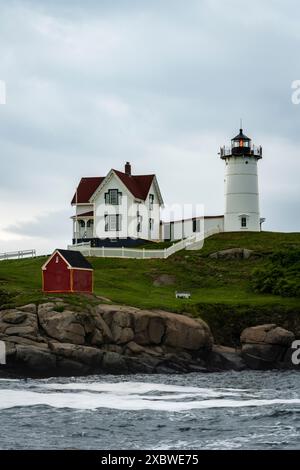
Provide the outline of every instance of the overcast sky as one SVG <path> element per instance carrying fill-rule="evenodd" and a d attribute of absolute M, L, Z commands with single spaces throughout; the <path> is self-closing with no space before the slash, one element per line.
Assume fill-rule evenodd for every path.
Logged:
<path fill-rule="evenodd" d="M 297 0 L 62 0 L 0 1 L 0 80 L 6 81 L 6 104 L 0 104 L 0 252 L 19 249 L 34 248 L 47 253 L 70 242 L 72 234 L 70 199 L 81 176 L 103 176 L 112 168 L 122 169 L 126 160 L 131 161 L 134 173 L 156 173 L 165 203 L 204 203 L 206 215 L 223 214 L 223 192 L 224 164 L 218 157 L 219 146 L 225 144 L 236 134 L 242 116 L 246 134 L 253 138 L 254 143 L 263 146 L 264 158 L 259 164 L 261 215 L 267 218 L 265 229 L 279 231 L 300 231 L 299 185 L 300 163 L 300 106 L 292 103 L 292 82 L 300 78 L 300 4 Z"/>

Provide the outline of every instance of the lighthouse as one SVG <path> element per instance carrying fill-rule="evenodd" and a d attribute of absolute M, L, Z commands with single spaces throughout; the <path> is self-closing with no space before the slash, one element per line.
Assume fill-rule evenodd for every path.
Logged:
<path fill-rule="evenodd" d="M 253 145 L 250 138 L 243 133 L 241 128 L 239 134 L 231 140 L 231 147 L 221 147 L 220 152 L 220 157 L 225 163 L 225 201 L 224 232 L 247 231 L 260 231 L 259 189 L 258 188 L 258 162 L 262 157 L 262 147 Z"/>

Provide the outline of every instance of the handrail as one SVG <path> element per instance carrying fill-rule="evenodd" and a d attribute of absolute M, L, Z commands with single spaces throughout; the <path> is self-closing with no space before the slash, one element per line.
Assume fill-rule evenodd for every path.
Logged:
<path fill-rule="evenodd" d="M 262 156 L 262 148 L 261 146 L 257 146 L 253 144 L 249 147 L 244 147 L 244 150 L 250 150 L 249 154 L 245 156 Z M 233 154 L 235 149 L 239 149 L 239 147 L 225 146 L 224 146 L 220 148 L 220 153 L 221 157 L 234 155 Z"/>
<path fill-rule="evenodd" d="M 32 250 L 21 250 L 17 251 L 0 253 L 0 260 L 17 259 L 21 259 L 31 257 L 33 258 L 36 257 L 36 250 L 34 249 Z"/>
<path fill-rule="evenodd" d="M 107 257 L 124 258 L 147 259 L 152 259 L 156 258 L 161 259 L 165 259 L 177 252 L 184 249 L 191 250 L 196 250 L 201 249 L 205 238 L 221 231 L 219 227 L 218 227 L 210 230 L 204 233 L 200 232 L 180 241 L 174 243 L 169 247 L 164 249 L 158 250 L 145 249 L 145 248 L 140 249 L 120 247 L 119 248 L 111 247 L 100 247 L 96 248 L 81 244 L 73 245 L 68 246 L 68 249 L 81 251 L 82 254 L 86 256 Z"/>

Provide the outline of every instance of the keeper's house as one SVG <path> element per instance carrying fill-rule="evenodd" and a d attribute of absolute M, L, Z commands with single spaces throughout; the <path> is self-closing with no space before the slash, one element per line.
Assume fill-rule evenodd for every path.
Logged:
<path fill-rule="evenodd" d="M 159 241 L 161 238 L 160 209 L 163 205 L 163 201 L 157 180 L 155 175 L 134 175 L 131 170 L 131 166 L 128 161 L 125 166 L 124 172 L 112 169 L 105 177 L 94 177 L 82 178 L 75 192 L 72 202 L 76 212 L 73 217 L 73 244 L 85 242 L 90 242 L 92 246 L 132 246 L 147 240 Z"/>
<path fill-rule="evenodd" d="M 73 292 L 84 293 L 93 293 L 93 268 L 83 255 L 78 251 L 57 249 L 54 252 L 42 268 L 43 286 L 43 291 L 49 293 L 53 292 L 62 293 L 69 293 Z"/>

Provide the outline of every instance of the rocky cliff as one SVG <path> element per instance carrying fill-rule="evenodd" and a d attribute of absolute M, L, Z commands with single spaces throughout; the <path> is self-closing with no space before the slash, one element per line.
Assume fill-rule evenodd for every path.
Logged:
<path fill-rule="evenodd" d="M 209 327 L 201 320 L 163 311 L 149 311 L 126 306 L 103 304 L 87 308 L 85 312 L 58 300 L 53 302 L 38 305 L 32 304 L 14 309 L 0 311 L 0 341 L 5 342 L 6 352 L 6 364 L 0 366 L 0 375 L 30 376 L 79 375 L 101 373 L 123 374 L 132 373 L 176 373 L 217 371 L 230 369 L 241 370 L 248 368 L 267 368 L 289 366 L 287 357 L 294 335 L 273 325 L 266 325 L 257 330 L 249 328 L 242 335 L 242 350 L 213 345 L 213 340 Z"/>
<path fill-rule="evenodd" d="M 69 306 L 59 301 L 55 303 L 46 303 L 38 306 L 31 304 L 15 309 L 0 311 L 0 339 L 6 343 L 7 357 L 7 364 L 0 369 L 20 374 L 47 375 L 61 375 L 99 373 L 133 373 L 137 372 L 154 373 L 199 371 L 205 369 L 206 359 L 212 348 L 213 340 L 208 326 L 202 320 L 195 320 L 185 316 L 159 311 L 148 311 L 130 307 L 103 304 L 85 311 L 75 311 Z"/>

